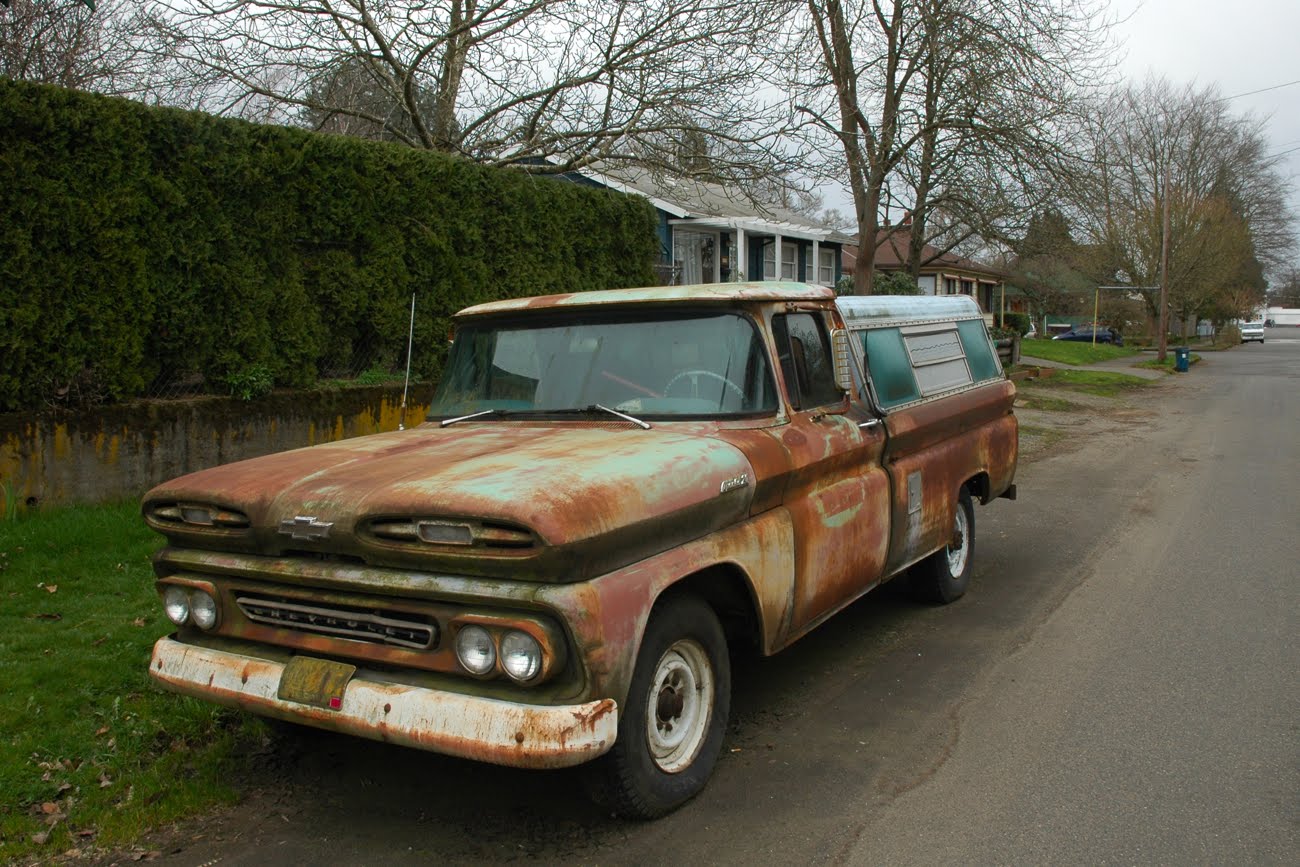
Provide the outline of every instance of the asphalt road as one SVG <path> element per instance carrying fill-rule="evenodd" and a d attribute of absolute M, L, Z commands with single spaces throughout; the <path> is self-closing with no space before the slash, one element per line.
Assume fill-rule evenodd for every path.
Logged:
<path fill-rule="evenodd" d="M 969 594 L 951 607 L 920 607 L 887 585 L 775 658 L 739 663 L 727 750 L 707 791 L 683 809 L 656 823 L 629 823 L 605 817 L 586 801 L 573 772 L 530 773 L 485 766 L 315 732 L 285 739 L 260 760 L 255 791 L 243 806 L 153 840 L 166 864 L 365 864 L 528 861 L 611 864 L 1295 864 L 1300 857 L 1300 688 L 1297 678 L 1297 579 L 1300 573 L 1300 329 L 1271 329 L 1267 342 L 1215 354 L 1061 449 L 1021 467 L 1018 500 L 977 509 L 976 576 Z"/>

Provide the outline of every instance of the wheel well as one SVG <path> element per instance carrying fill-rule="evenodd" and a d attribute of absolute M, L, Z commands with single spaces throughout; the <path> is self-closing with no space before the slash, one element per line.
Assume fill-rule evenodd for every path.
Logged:
<path fill-rule="evenodd" d="M 704 600 L 713 610 L 723 629 L 728 645 L 733 651 L 743 649 L 756 653 L 760 652 L 762 646 L 760 622 L 749 586 L 743 571 L 733 564 L 719 564 L 684 577 L 665 590 L 656 602 L 656 608 L 665 597 L 685 593 L 693 594 Z"/>
<path fill-rule="evenodd" d="M 990 480 L 987 473 L 981 472 L 966 481 L 964 485 L 967 489 L 973 498 L 978 499 L 980 503 L 986 505 L 990 499 Z"/>

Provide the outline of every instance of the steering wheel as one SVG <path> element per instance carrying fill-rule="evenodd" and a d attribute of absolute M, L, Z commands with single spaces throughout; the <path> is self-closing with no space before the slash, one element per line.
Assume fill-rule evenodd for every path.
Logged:
<path fill-rule="evenodd" d="M 674 384 L 686 377 L 691 377 L 694 392 L 693 397 L 698 397 L 698 384 L 695 379 L 701 376 L 720 381 L 740 399 L 744 400 L 744 392 L 738 385 L 726 377 L 713 371 L 698 369 L 687 369 L 678 373 L 669 380 L 664 388 L 664 395 L 668 395 Z"/>

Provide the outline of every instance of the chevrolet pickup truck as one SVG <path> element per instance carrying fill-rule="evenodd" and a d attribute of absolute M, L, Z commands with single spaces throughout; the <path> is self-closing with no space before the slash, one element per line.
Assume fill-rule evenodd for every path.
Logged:
<path fill-rule="evenodd" d="M 671 811 L 703 789 L 722 748 L 730 704 L 732 652 L 776 653 L 888 578 L 903 575 L 924 598 L 943 603 L 961 597 L 971 579 L 975 537 L 974 503 L 1013 497 L 1018 440 L 1013 395 L 975 302 L 967 297 L 853 297 L 796 283 L 758 282 L 603 291 L 493 302 L 464 310 L 426 421 L 417 427 L 305 448 L 192 473 L 154 488 L 143 501 L 143 518 L 168 541 L 154 559 L 157 589 L 175 632 L 155 643 L 149 673 L 167 689 L 264 715 L 470 759 L 532 769 L 586 764 L 591 794 L 624 816 L 650 818 Z"/>

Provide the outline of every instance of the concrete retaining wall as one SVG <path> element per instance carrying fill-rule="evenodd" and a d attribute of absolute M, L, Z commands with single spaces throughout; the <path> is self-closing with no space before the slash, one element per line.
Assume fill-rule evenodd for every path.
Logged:
<path fill-rule="evenodd" d="M 400 421 L 401 387 L 377 386 L 324 391 L 279 393 L 251 402 L 222 398 L 145 402 L 79 413 L 61 412 L 0 414 L 0 516 L 16 502 L 21 506 L 101 502 L 139 496 L 153 485 L 188 472 L 237 460 L 370 433 L 397 429 Z M 405 423 L 408 428 L 423 421 L 428 402 L 415 403 L 409 395 Z M 428 385 L 412 391 L 423 399 L 432 393 Z"/>

